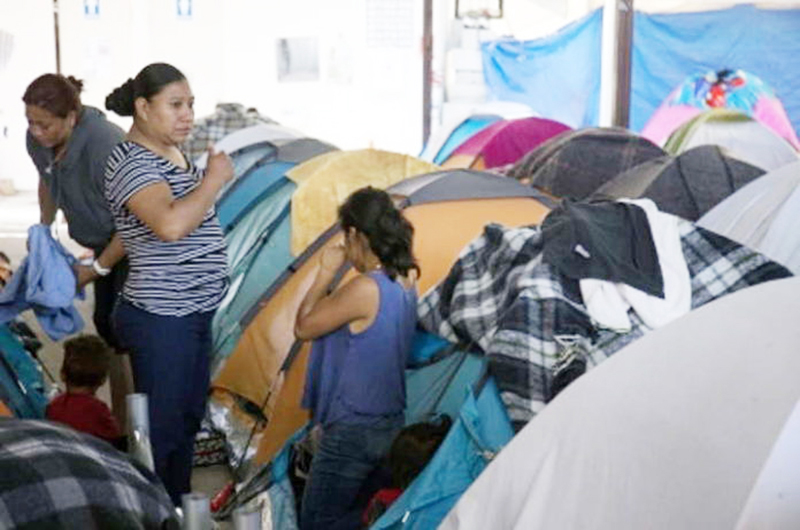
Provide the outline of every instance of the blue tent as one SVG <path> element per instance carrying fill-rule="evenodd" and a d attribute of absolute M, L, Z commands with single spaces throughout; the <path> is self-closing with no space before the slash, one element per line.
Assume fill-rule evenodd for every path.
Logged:
<path fill-rule="evenodd" d="M 226 232 L 231 285 L 228 294 L 215 314 L 212 324 L 213 348 L 212 373 L 234 348 L 241 334 L 241 320 L 257 303 L 262 293 L 292 261 L 290 250 L 290 201 L 296 186 L 285 174 L 294 166 L 318 155 L 336 149 L 328 144 L 312 139 L 302 138 L 268 142 L 264 140 L 230 153 L 237 173 L 242 172 L 223 192 L 217 200 L 217 209 L 221 225 Z"/>
<path fill-rule="evenodd" d="M 47 402 L 46 387 L 39 367 L 16 334 L 6 325 L 0 325 L 0 398 L 18 418 L 43 418 Z"/>
<path fill-rule="evenodd" d="M 453 426 L 427 466 L 402 495 L 371 528 L 378 529 L 402 528 L 435 528 L 455 503 L 493 458 L 514 435 L 496 386 L 488 374 L 485 358 L 459 349 L 434 336 L 420 333 L 415 343 L 414 357 L 425 364 L 406 371 L 407 399 L 406 424 L 422 421 L 433 415 L 446 414 L 454 420 Z M 272 521 L 275 528 L 288 529 L 297 528 L 296 500 L 289 480 L 293 446 L 308 431 L 305 426 L 292 436 L 271 462 L 262 467 L 219 514 L 219 518 L 226 518 L 234 508 L 264 491 L 269 492 Z"/>

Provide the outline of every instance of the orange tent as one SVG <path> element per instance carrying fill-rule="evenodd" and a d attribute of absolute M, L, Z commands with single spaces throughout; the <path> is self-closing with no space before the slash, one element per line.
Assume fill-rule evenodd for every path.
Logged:
<path fill-rule="evenodd" d="M 315 275 L 318 264 L 317 254 L 322 248 L 340 241 L 335 226 L 316 240 L 263 297 L 260 307 L 247 324 L 239 344 L 213 383 L 213 399 L 224 406 L 237 407 L 234 395 L 256 405 L 268 420 L 262 435 L 256 458 L 257 462 L 268 462 L 290 435 L 307 422 L 308 414 L 300 405 L 310 344 L 296 342 L 292 332 L 297 309 Z M 424 293 L 444 278 L 463 247 L 480 234 L 485 225 L 492 222 L 513 226 L 538 224 L 548 212 L 551 202 L 536 191 L 513 180 L 486 173 L 466 170 L 440 172 L 408 179 L 391 187 L 388 191 L 401 202 L 406 216 L 415 228 L 414 251 L 422 270 L 419 286 L 420 295 Z"/>

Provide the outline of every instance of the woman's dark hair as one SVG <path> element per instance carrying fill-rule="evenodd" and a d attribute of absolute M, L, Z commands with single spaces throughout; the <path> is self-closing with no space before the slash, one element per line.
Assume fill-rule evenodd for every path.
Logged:
<path fill-rule="evenodd" d="M 370 187 L 366 187 L 353 192 L 339 208 L 339 221 L 343 230 L 353 228 L 366 236 L 371 250 L 378 258 L 387 274 L 392 280 L 399 274 L 405 276 L 412 269 L 420 271 L 412 252 L 413 228 L 393 203 L 390 197 L 385 191 Z"/>
<path fill-rule="evenodd" d="M 63 376 L 65 381 L 68 385 L 95 388 L 101 386 L 105 381 L 108 375 L 111 351 L 108 345 L 99 337 L 95 335 L 82 335 L 68 340 L 64 343 Z"/>
<path fill-rule="evenodd" d="M 27 88 L 22 99 L 25 104 L 39 107 L 62 119 L 67 117 L 68 113 L 72 111 L 80 114 L 82 107 L 80 96 L 83 87 L 83 83 L 72 76 L 66 77 L 59 74 L 44 74 L 34 80 Z"/>
<path fill-rule="evenodd" d="M 174 82 L 187 80 L 185 76 L 176 68 L 166 63 L 153 63 L 142 69 L 135 78 L 129 79 L 122 85 L 114 90 L 106 97 L 105 104 L 106 109 L 112 111 L 121 116 L 133 116 L 135 112 L 135 107 L 134 103 L 137 98 L 143 97 L 149 101 L 152 97 L 156 95 L 166 86 Z"/>

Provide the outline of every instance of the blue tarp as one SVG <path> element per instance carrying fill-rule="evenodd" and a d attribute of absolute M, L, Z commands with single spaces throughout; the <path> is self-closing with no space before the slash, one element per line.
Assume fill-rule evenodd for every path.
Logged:
<path fill-rule="evenodd" d="M 597 124 L 599 108 L 600 76 L 600 44 L 602 24 L 602 12 L 598 10 L 571 24 L 552 36 L 525 42 L 509 39 L 483 43 L 483 54 L 484 76 L 492 99 L 525 103 L 543 117 L 556 120 L 575 128 Z"/>
<path fill-rule="evenodd" d="M 784 106 L 795 130 L 800 127 L 800 19 L 800 10 L 763 10 L 750 5 L 739 5 L 728 9 L 710 12 L 656 15 L 636 13 L 634 24 L 633 87 L 631 97 L 631 129 L 641 130 L 651 115 L 671 91 L 689 75 L 709 70 L 742 69 L 759 77 L 772 87 Z"/>
<path fill-rule="evenodd" d="M 741 69 L 752 72 L 772 87 L 783 104 L 795 130 L 800 129 L 800 70 L 797 59 L 800 55 L 800 10 L 763 10 L 750 5 L 739 5 L 725 10 L 676 14 L 635 14 L 634 25 L 630 128 L 638 132 L 669 93 L 689 75 L 710 70 Z M 483 47 L 484 76 L 492 99 L 516 101 L 527 104 L 544 117 L 554 119 L 574 127 L 598 125 L 602 12 L 598 10 L 549 37 L 528 41 L 503 40 L 485 43 Z"/>

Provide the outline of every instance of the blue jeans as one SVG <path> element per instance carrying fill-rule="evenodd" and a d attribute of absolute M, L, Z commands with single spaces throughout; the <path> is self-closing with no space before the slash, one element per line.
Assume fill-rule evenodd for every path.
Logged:
<path fill-rule="evenodd" d="M 369 424 L 334 424 L 324 428 L 319 447 L 313 459 L 303 496 L 300 521 L 300 530 L 360 528 L 361 509 L 355 502 L 367 478 L 379 465 L 403 425 L 402 415 L 395 418 L 381 419 Z"/>
<path fill-rule="evenodd" d="M 122 348 L 130 353 L 135 390 L 148 395 L 151 443 L 156 471 L 176 506 L 181 505 L 181 495 L 190 492 L 194 439 L 204 415 L 209 387 L 209 357 L 211 349 L 211 320 L 214 312 L 196 313 L 181 317 L 163 316 L 150 313 L 121 300 L 113 314 L 117 337 Z"/>

